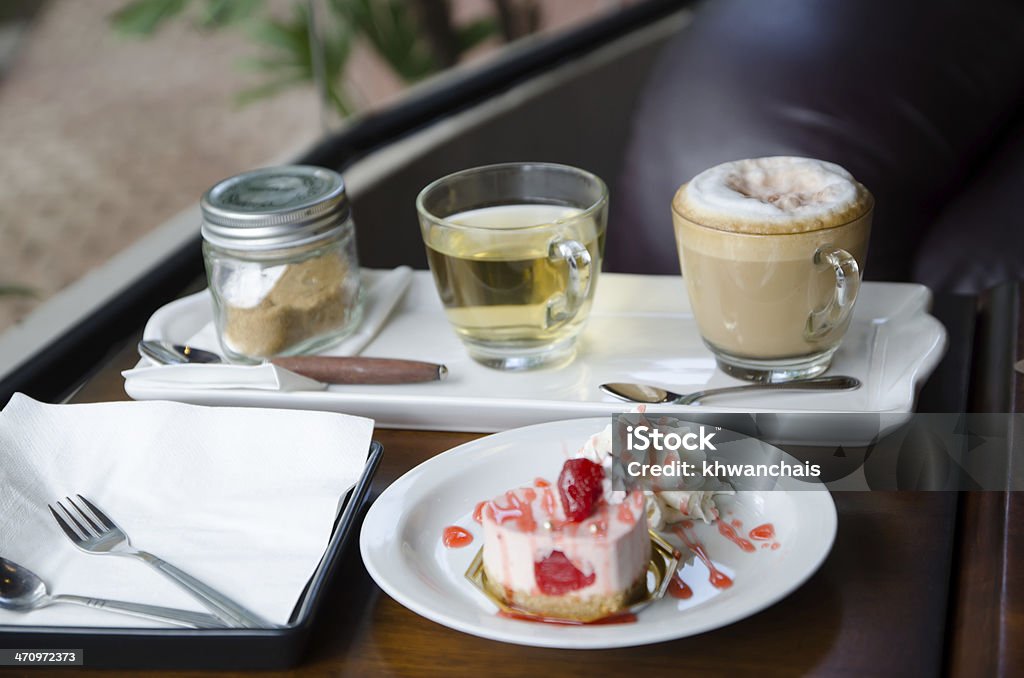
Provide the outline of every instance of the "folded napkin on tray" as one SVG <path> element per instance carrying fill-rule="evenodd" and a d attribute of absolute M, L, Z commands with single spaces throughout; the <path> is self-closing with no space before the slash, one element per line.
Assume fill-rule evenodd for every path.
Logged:
<path fill-rule="evenodd" d="M 218 590 L 274 624 L 286 624 L 304 588 L 325 553 L 342 500 L 363 471 L 373 430 L 373 420 L 333 413 L 293 410 L 212 408 L 165 402 L 135 402 L 48 406 L 18 393 L 0 414 L 0 555 L 32 570 L 47 582 L 51 592 L 109 598 L 202 611 L 203 605 L 141 561 L 81 553 L 66 537 L 47 511 L 47 504 L 77 492 L 93 501 L 126 531 L 133 545 L 156 554 Z M 144 620 L 76 606 L 59 605 L 25 614 L 0 610 L 0 625 L 160 626 Z"/>
<path fill-rule="evenodd" d="M 267 364 L 254 366 L 215 364 L 199 364 L 164 366 L 154 366 L 145 361 L 140 366 L 122 373 L 126 381 L 136 385 L 165 388 L 228 389 L 236 388 L 281 391 L 304 391 L 325 389 L 327 385 L 276 366 Z M 359 354 L 376 336 L 405 292 L 412 278 L 412 270 L 405 265 L 376 276 L 366 286 L 363 317 L 356 331 L 338 344 L 324 351 L 322 355 L 341 356 L 354 356 Z M 146 336 L 147 339 L 168 339 L 195 347 L 221 352 L 213 322 L 209 322 L 191 337 L 164 337 Z"/>

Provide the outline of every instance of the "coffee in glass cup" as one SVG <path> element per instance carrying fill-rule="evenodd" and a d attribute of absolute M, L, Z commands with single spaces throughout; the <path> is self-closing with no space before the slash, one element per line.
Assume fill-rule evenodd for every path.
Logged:
<path fill-rule="evenodd" d="M 701 173 L 679 188 L 671 205 L 681 265 L 694 316 L 705 344 L 710 348 L 723 372 L 750 381 L 776 382 L 819 375 L 826 370 L 847 329 L 858 292 L 869 237 L 873 203 L 872 195 L 841 166 L 819 160 L 782 156 L 726 162 Z"/>

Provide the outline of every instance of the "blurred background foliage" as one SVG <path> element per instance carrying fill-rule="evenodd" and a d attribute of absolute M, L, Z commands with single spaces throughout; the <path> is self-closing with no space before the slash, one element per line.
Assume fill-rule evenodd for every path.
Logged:
<path fill-rule="evenodd" d="M 12 296 L 33 297 L 37 296 L 37 292 L 33 289 L 25 286 L 0 283 L 0 296 Z"/>
<path fill-rule="evenodd" d="M 354 41 L 363 40 L 404 83 L 411 84 L 457 63 L 465 53 L 493 37 L 508 42 L 536 31 L 541 19 L 537 0 L 490 0 L 490 14 L 461 25 L 455 24 L 448 0 L 294 0 L 287 15 L 277 17 L 267 9 L 265 0 L 131 0 L 110 18 L 115 29 L 123 34 L 139 37 L 151 36 L 170 20 L 187 19 L 203 30 L 234 28 L 246 31 L 260 52 L 240 65 L 261 75 L 262 82 L 236 93 L 238 103 L 246 104 L 300 84 L 316 83 L 325 101 L 342 118 L 358 109 L 344 77 Z"/>

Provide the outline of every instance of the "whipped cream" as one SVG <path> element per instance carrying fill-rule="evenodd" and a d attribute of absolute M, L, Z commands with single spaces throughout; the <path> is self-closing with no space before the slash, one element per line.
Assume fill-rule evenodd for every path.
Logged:
<path fill-rule="evenodd" d="M 685 520 L 700 520 L 708 524 L 718 519 L 719 511 L 715 500 L 717 496 L 734 494 L 734 490 L 727 484 L 715 478 L 697 476 L 678 479 L 686 488 L 666 491 L 645 492 L 649 528 L 658 531 L 669 525 Z M 605 501 L 611 504 L 620 503 L 626 498 L 626 492 L 612 489 L 612 468 L 613 430 L 611 423 L 588 439 L 576 456 L 586 458 L 601 465 L 604 470 L 603 491 Z M 661 417 L 655 422 L 664 433 L 674 432 L 682 435 L 692 429 L 675 418 Z M 707 457 L 701 450 L 681 451 L 681 459 L 699 466 Z M 639 406 L 636 411 L 625 416 L 632 424 L 646 423 L 645 406 Z"/>

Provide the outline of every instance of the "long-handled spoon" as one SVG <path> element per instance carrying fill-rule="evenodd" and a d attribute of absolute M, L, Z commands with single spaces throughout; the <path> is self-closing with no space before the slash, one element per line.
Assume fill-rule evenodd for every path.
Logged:
<path fill-rule="evenodd" d="M 599 387 L 603 392 L 626 401 L 651 404 L 670 404 L 691 405 L 708 397 L 741 392 L 758 391 L 806 390 L 810 391 L 853 390 L 861 387 L 861 382 L 856 377 L 837 375 L 836 376 L 816 377 L 776 383 L 759 383 L 703 390 L 687 394 L 679 394 L 654 386 L 630 383 L 611 383 L 603 384 Z"/>
<path fill-rule="evenodd" d="M 333 384 L 381 384 L 414 383 L 442 380 L 447 376 L 448 369 L 443 365 L 419 361 L 383 358 L 317 356 L 274 357 L 271 362 L 285 369 L 321 382 Z M 224 362 L 221 356 L 208 350 L 156 340 L 143 340 L 137 345 L 140 355 L 160 364 L 217 363 Z"/>
<path fill-rule="evenodd" d="M 192 628 L 226 628 L 226 623 L 209 614 L 150 605 L 71 595 L 50 595 L 44 581 L 31 571 L 7 559 L 0 557 L 0 608 L 13 611 L 26 612 L 58 604 L 74 604 Z"/>

